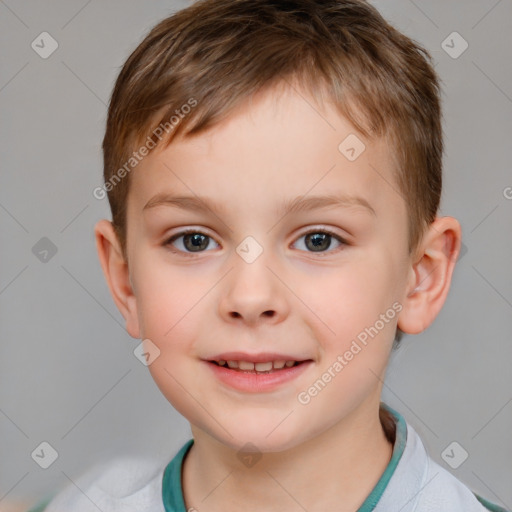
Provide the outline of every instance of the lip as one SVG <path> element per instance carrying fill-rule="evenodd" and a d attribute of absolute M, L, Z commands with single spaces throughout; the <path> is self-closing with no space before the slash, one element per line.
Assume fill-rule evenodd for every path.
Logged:
<path fill-rule="evenodd" d="M 217 361 L 221 360 L 232 361 L 244 361 L 258 363 L 258 362 L 281 361 L 298 361 L 298 362 L 310 360 L 310 358 L 298 356 L 282 354 L 273 352 L 261 352 L 256 354 L 252 354 L 241 352 L 227 352 L 221 354 L 206 358 L 203 360 L 210 361 L 214 360 Z"/>
<path fill-rule="evenodd" d="M 300 364 L 289 368 L 285 367 L 271 373 L 257 373 L 234 370 L 224 367 L 219 366 L 211 361 L 204 361 L 216 377 L 224 384 L 239 391 L 256 393 L 267 392 L 271 391 L 297 378 L 306 371 L 313 362 L 313 360 L 305 360 Z M 255 362 L 263 362 L 271 360 L 277 360 L 272 358 Z M 251 359 L 246 359 L 240 358 L 239 360 L 251 361 Z M 292 357 L 286 360 L 294 360 Z M 278 355 L 284 359 L 285 356 Z M 238 360 L 234 357 L 232 360 Z M 248 357 L 247 353 L 244 357 Z"/>

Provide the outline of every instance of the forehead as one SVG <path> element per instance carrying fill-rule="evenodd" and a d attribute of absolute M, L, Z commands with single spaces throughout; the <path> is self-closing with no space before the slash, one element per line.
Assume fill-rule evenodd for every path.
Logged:
<path fill-rule="evenodd" d="M 254 96 L 228 118 L 205 132 L 184 138 L 178 137 L 166 148 L 159 147 L 141 161 L 131 178 L 129 210 L 140 213 L 148 203 L 156 201 L 165 194 L 214 198 L 218 208 L 225 213 L 252 209 L 254 214 L 272 207 L 276 213 L 279 209 L 276 205 L 288 205 L 299 196 L 338 195 L 365 202 L 377 213 L 403 214 L 405 206 L 396 184 L 394 154 L 385 139 L 367 140 L 327 101 L 321 106 L 304 91 L 291 87 L 283 89 L 274 89 Z"/>

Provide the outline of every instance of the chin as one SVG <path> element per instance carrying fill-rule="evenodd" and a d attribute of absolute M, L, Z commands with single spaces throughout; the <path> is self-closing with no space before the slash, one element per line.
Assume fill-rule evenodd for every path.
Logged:
<path fill-rule="evenodd" d="M 286 421 L 279 425 L 283 418 L 278 421 L 245 423 L 239 422 L 236 426 L 224 425 L 232 437 L 224 431 L 219 431 L 216 428 L 216 439 L 236 452 L 243 451 L 257 451 L 261 453 L 276 453 L 291 449 L 298 445 L 303 441 L 302 434 L 284 426 Z"/>

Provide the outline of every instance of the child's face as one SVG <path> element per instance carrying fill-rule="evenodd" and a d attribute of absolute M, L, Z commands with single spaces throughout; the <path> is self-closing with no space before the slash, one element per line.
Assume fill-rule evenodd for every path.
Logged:
<path fill-rule="evenodd" d="M 131 336 L 150 340 L 161 352 L 148 369 L 166 398 L 195 426 L 235 449 L 250 441 L 262 451 L 277 451 L 290 448 L 326 431 L 352 412 L 365 415 L 379 403 L 381 386 L 411 268 L 407 247 L 407 211 L 393 176 L 390 148 L 382 141 L 366 145 L 366 149 L 352 162 L 337 147 L 355 130 L 331 108 L 323 113 L 310 96 L 292 90 L 277 100 L 270 93 L 256 98 L 242 111 L 208 133 L 184 140 L 176 139 L 166 150 L 152 153 L 134 170 L 128 204 L 128 251 L 136 314 L 128 323 Z M 276 352 L 298 360 L 310 360 L 293 379 L 260 391 L 237 389 L 219 378 L 208 360 L 230 350 L 249 353 Z M 324 195 L 360 197 L 372 208 L 356 203 L 283 213 L 283 205 L 303 196 L 305 200 Z M 143 208 L 159 194 L 207 199 L 220 207 L 218 211 L 190 209 L 164 204 Z M 195 241 L 184 236 L 166 244 L 171 237 L 189 228 L 204 235 Z M 328 228 L 347 243 L 331 238 L 322 239 L 322 230 Z M 320 392 L 308 390 L 328 369 Z M 242 241 L 251 236 L 246 254 Z"/>

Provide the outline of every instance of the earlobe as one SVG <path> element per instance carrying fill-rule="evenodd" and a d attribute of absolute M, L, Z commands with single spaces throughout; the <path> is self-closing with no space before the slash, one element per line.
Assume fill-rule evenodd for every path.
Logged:
<path fill-rule="evenodd" d="M 125 320 L 127 332 L 134 338 L 139 338 L 140 332 L 137 311 L 137 307 L 131 279 L 129 273 L 128 265 L 123 256 L 117 235 L 111 222 L 105 219 L 101 219 L 95 226 L 94 230 L 98 255 L 103 272 L 113 299 L 115 303 Z"/>
<path fill-rule="evenodd" d="M 406 294 L 403 300 L 403 307 L 398 320 L 398 327 L 407 334 L 418 334 L 425 330 L 434 320 L 443 306 L 449 290 L 452 276 L 461 246 L 461 228 L 459 222 L 453 217 L 438 217 L 430 226 L 422 241 L 417 261 L 411 266 L 407 285 Z"/>

